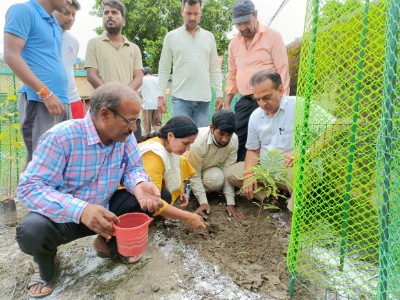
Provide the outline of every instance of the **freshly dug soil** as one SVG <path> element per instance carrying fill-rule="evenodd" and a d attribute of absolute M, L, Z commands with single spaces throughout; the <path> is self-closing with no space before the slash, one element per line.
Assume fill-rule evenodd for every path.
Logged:
<path fill-rule="evenodd" d="M 227 216 L 221 196 L 213 193 L 208 196 L 211 207 L 211 214 L 204 217 L 208 225 L 207 230 L 193 230 L 177 220 L 155 221 L 150 225 L 149 240 L 149 247 L 139 263 L 127 266 L 119 264 L 111 260 L 97 257 L 91 246 L 94 237 L 89 237 L 61 246 L 58 251 L 61 261 L 60 271 L 57 276 L 53 293 L 45 299 L 202 299 L 289 299 L 288 290 L 290 277 L 286 267 L 286 255 L 289 239 L 282 229 L 286 216 L 286 212 L 271 214 L 239 196 L 236 197 L 237 206 L 245 215 L 245 219 L 235 219 Z M 0 246 L 0 299 L 28 299 L 26 286 L 36 266 L 30 257 L 20 251 L 15 241 L 15 227 L 0 228 L 0 237 L 2 242 Z M 294 299 L 305 300 L 313 299 L 312 293 L 296 284 Z M 190 201 L 187 210 L 194 211 L 197 207 L 197 201 Z M 25 209 L 17 204 L 19 220 L 26 213 Z"/>

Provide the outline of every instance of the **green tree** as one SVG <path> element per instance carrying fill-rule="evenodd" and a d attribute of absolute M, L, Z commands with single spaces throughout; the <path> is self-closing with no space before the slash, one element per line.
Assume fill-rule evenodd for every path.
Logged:
<path fill-rule="evenodd" d="M 150 66 L 157 73 L 159 60 L 165 35 L 170 31 L 184 24 L 180 12 L 181 2 L 178 0 L 158 0 L 160 1 L 146 0 L 135 1 L 127 0 L 122 0 L 126 7 L 126 25 L 123 29 L 123 34 L 131 41 L 138 45 L 142 52 L 144 64 Z M 201 19 L 200 26 L 214 34 L 217 46 L 218 54 L 223 55 L 227 49 L 229 42 L 226 34 L 232 29 L 231 21 L 232 7 L 236 0 L 203 0 L 202 14 Z M 101 17 L 101 4 L 102 0 L 96 0 L 96 4 L 92 13 Z M 95 30 L 100 35 L 103 31 L 103 27 L 100 27 Z"/>

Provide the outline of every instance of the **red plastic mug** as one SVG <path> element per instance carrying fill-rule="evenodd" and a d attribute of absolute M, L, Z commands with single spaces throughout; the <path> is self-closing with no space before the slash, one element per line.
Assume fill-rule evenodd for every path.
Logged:
<path fill-rule="evenodd" d="M 113 225 L 115 231 L 114 235 L 116 236 L 118 251 L 121 255 L 126 256 L 138 256 L 146 251 L 148 244 L 148 227 L 151 222 L 154 219 L 150 217 L 143 213 L 130 213 L 119 216 L 119 222 Z"/>

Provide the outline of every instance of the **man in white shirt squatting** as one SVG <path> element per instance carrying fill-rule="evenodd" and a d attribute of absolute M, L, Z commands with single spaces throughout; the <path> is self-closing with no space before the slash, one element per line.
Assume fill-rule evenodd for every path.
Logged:
<path fill-rule="evenodd" d="M 207 201 L 206 192 L 217 191 L 222 191 L 226 199 L 227 203 L 226 210 L 229 216 L 239 218 L 243 218 L 243 213 L 235 209 L 234 190 L 234 186 L 228 182 L 225 174 L 228 167 L 236 163 L 238 146 L 238 139 L 235 133 L 236 127 L 235 117 L 233 113 L 227 110 L 221 110 L 216 112 L 213 116 L 211 125 L 208 127 L 199 128 L 199 132 L 195 141 L 191 146 L 189 151 L 185 153 L 189 162 L 197 172 L 190 180 L 192 190 L 200 205 L 196 212 L 203 212 L 210 213 L 210 206 Z"/>

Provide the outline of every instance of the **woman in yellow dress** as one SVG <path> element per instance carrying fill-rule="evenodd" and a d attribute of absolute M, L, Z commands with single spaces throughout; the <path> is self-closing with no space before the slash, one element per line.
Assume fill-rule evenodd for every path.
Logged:
<path fill-rule="evenodd" d="M 146 140 L 138 144 L 142 156 L 143 166 L 154 184 L 159 188 L 164 204 L 153 216 L 161 216 L 167 219 L 171 218 L 178 219 L 185 221 L 189 227 L 196 229 L 205 229 L 206 226 L 202 217 L 194 213 L 189 212 L 173 206 L 176 199 L 179 198 L 182 206 L 186 206 L 188 201 L 186 194 L 183 191 L 183 180 L 193 175 L 195 171 L 186 159 L 182 155 L 185 151 L 189 150 L 190 146 L 195 140 L 197 136 L 198 129 L 193 120 L 185 116 L 177 116 L 172 118 L 157 132 Z M 98 256 L 110 258 L 122 263 L 129 264 L 137 262 L 141 256 L 133 257 L 125 257 L 116 252 L 110 250 L 105 241 L 100 235 L 93 241 L 93 246 L 96 251 Z M 125 196 L 126 201 L 132 201 L 132 195 L 121 186 L 118 192 L 124 194 L 119 196 L 121 200 Z M 132 204 L 138 211 L 142 212 L 139 202 Z"/>
<path fill-rule="evenodd" d="M 181 207 L 186 206 L 188 201 L 187 195 L 183 192 L 183 181 L 187 178 L 193 175 L 195 171 L 186 159 L 182 154 L 189 150 L 191 144 L 195 141 L 198 131 L 197 127 L 191 118 L 184 116 L 175 116 L 168 121 L 160 130 L 139 144 L 139 148 L 142 155 L 143 165 L 152 182 L 158 187 L 161 192 L 162 199 L 173 205 L 178 198 L 181 203 Z"/>

